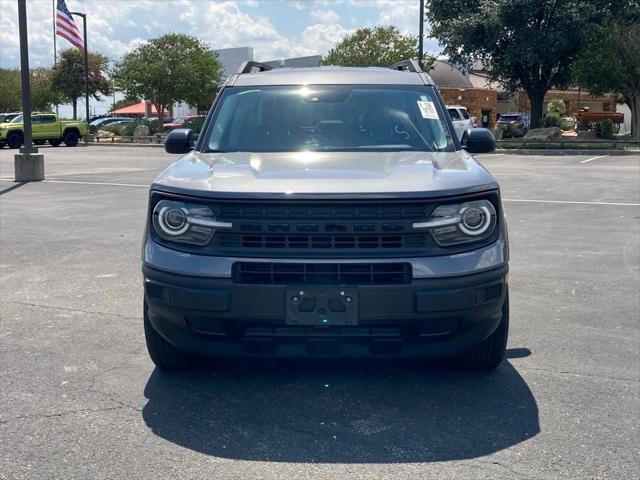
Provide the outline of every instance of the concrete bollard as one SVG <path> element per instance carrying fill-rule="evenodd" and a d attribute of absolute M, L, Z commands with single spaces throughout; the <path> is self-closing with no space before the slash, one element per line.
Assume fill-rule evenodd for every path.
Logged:
<path fill-rule="evenodd" d="M 32 153 L 28 154 L 24 153 L 19 153 L 14 155 L 15 182 L 23 182 L 40 181 L 44 180 L 44 154 L 38 153 Z"/>

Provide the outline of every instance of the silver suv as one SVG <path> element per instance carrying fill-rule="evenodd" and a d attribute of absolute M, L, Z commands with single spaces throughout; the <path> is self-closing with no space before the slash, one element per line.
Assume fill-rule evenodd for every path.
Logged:
<path fill-rule="evenodd" d="M 187 154 L 168 167 L 151 186 L 143 254 L 145 334 L 150 357 L 162 369 L 186 367 L 194 356 L 362 357 L 367 356 L 452 357 L 472 369 L 495 369 L 503 358 L 508 334 L 508 242 L 498 183 L 469 153 L 490 152 L 496 143 L 489 130 L 471 129 L 463 151 L 436 86 L 414 61 L 407 61 L 388 68 L 322 68 L 278 69 L 252 62 L 244 64 L 220 91 L 195 145 L 192 130 L 176 129 L 166 138 L 166 152 Z"/>

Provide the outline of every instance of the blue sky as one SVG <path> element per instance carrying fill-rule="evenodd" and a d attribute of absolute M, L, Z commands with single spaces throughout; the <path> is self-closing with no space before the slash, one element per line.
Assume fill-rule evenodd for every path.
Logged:
<path fill-rule="evenodd" d="M 117 60 L 144 40 L 169 32 L 187 33 L 198 37 L 215 49 L 245 46 L 253 47 L 255 59 L 264 61 L 295 56 L 326 54 L 329 49 L 357 27 L 379 25 L 395 25 L 404 33 L 417 34 L 419 0 L 249 0 L 227 1 L 195 0 L 66 0 L 68 9 L 88 12 L 88 41 L 90 49 L 106 54 L 110 59 Z M 49 66 L 53 64 L 52 0 L 28 0 L 30 66 Z M 0 0 L 0 66 L 17 68 L 19 64 L 17 5 L 16 0 Z M 425 50 L 434 53 L 440 51 L 436 41 L 425 38 Z M 58 36 L 59 49 L 70 46 Z"/>

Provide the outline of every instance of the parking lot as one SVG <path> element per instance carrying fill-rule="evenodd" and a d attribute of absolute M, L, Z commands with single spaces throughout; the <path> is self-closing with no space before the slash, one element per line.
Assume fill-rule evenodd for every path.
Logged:
<path fill-rule="evenodd" d="M 0 478 L 50 479 L 54 478 L 307 479 L 581 479 L 627 479 L 638 478 L 640 338 L 640 156 L 525 156 L 493 154 L 478 158 L 501 182 L 511 241 L 511 331 L 506 362 L 492 374 L 468 373 L 436 361 L 364 361 L 360 362 L 242 361 L 215 362 L 184 373 L 162 374 L 155 370 L 147 355 L 142 328 L 142 283 L 140 253 L 148 185 L 174 158 L 158 148 L 92 146 L 73 148 L 44 148 L 47 182 L 13 184 L 13 151 L 0 150 Z"/>

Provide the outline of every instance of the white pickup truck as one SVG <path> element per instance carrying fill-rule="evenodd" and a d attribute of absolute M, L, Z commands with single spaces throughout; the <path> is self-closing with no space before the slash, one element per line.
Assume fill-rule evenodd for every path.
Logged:
<path fill-rule="evenodd" d="M 459 140 L 463 144 L 465 144 L 468 130 L 475 127 L 474 123 L 467 110 L 464 106 L 447 105 L 447 110 L 451 118 L 455 132 Z"/>

